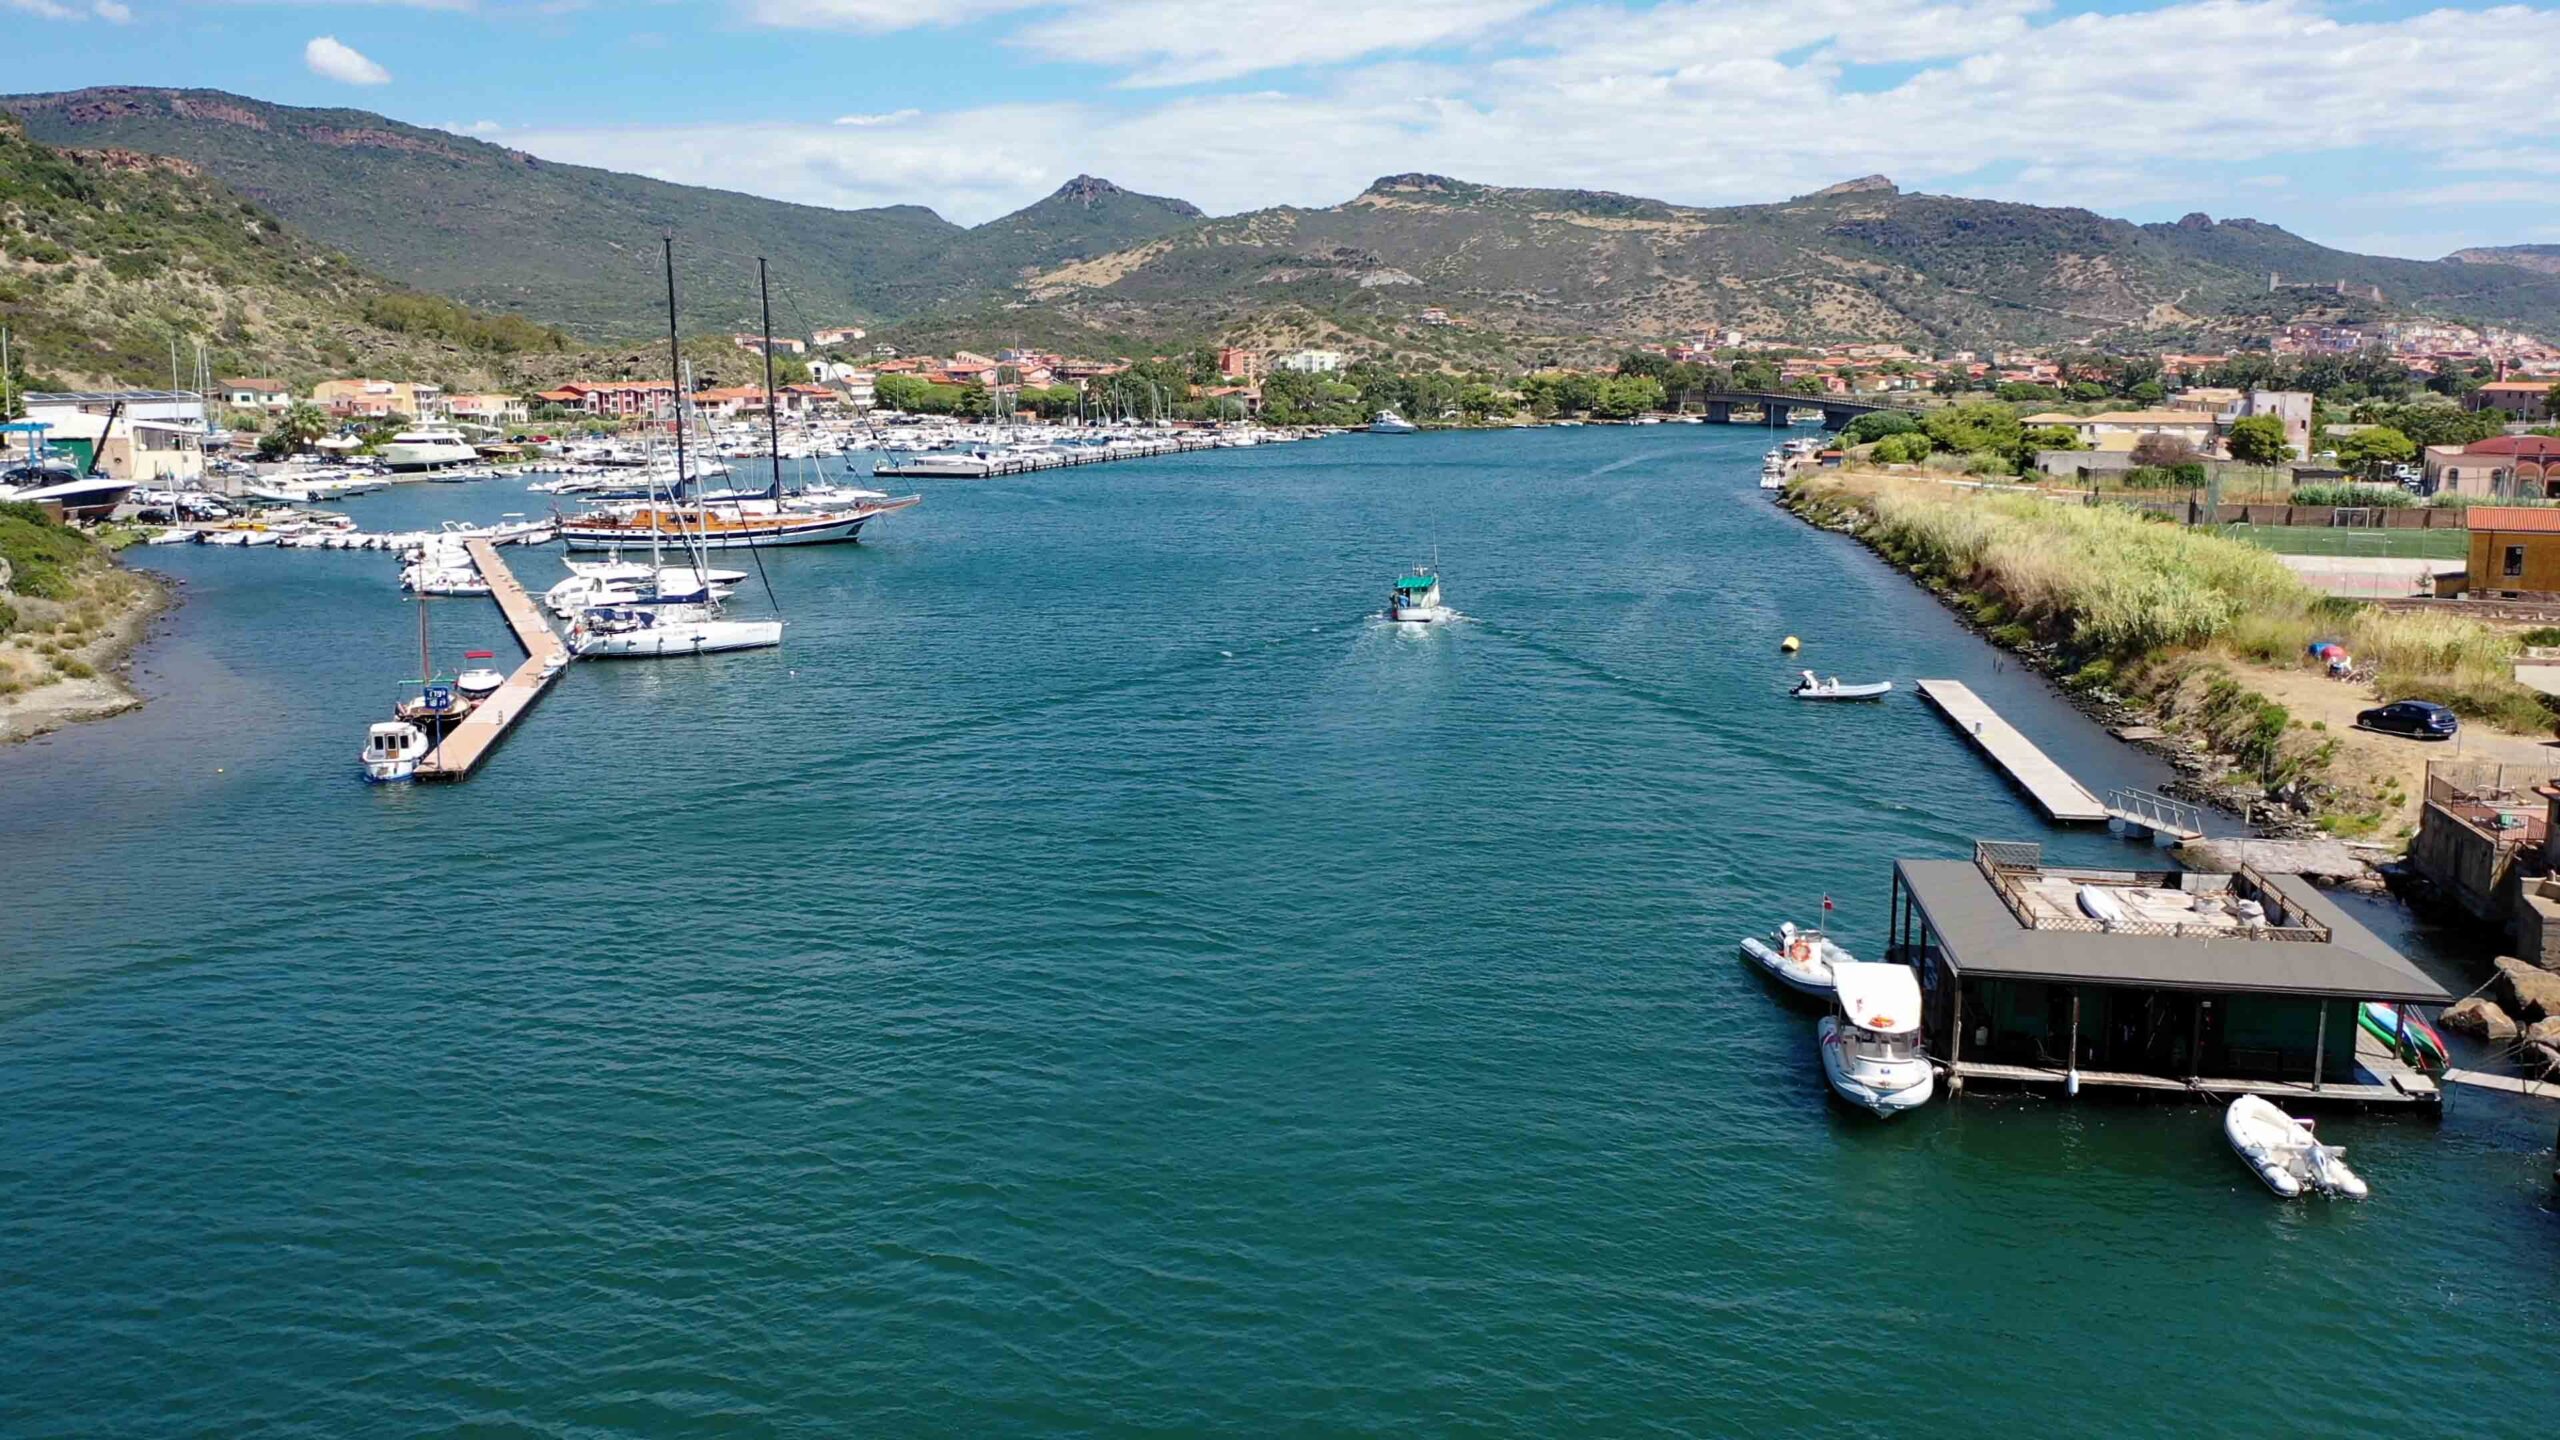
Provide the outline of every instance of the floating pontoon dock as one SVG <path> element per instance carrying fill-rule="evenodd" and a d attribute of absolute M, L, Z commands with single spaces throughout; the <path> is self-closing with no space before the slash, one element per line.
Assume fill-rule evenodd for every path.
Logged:
<path fill-rule="evenodd" d="M 2059 823 L 2101 824 L 2111 819 L 2108 807 L 1961 682 L 1944 679 L 1921 679 L 1916 682 L 1920 694 L 1937 708 L 2020 787 L 2049 820 Z"/>
<path fill-rule="evenodd" d="M 565 644 L 554 634 L 537 606 L 502 561 L 490 541 L 474 537 L 465 546 L 528 658 L 466 717 L 447 731 L 438 746 L 420 761 L 414 775 L 417 781 L 457 781 L 467 778 L 566 668 L 569 657 Z"/>

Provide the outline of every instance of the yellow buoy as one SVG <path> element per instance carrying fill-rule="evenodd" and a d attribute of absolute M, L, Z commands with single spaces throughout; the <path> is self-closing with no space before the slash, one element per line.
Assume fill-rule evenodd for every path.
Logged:
<path fill-rule="evenodd" d="M 1791 653 L 1797 652 L 1800 648 L 1800 642 L 1797 636 L 1789 635 L 1782 642 L 1782 652 Z"/>

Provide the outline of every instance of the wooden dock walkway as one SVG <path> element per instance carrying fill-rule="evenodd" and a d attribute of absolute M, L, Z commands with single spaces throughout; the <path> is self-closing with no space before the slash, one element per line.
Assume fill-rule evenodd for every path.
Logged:
<path fill-rule="evenodd" d="M 569 657 L 565 643 L 554 634 L 539 608 L 508 569 L 489 540 L 473 538 L 465 546 L 479 572 L 489 585 L 527 659 L 464 719 L 447 731 L 439 745 L 418 763 L 415 778 L 419 781 L 459 781 L 469 776 L 566 668 Z"/>
<path fill-rule="evenodd" d="M 2560 1083 L 2532 1080 L 2523 1077 L 2452 1067 L 2443 1072 L 2443 1079 L 2448 1082 L 2536 1098 L 2560 1099 Z"/>
<path fill-rule="evenodd" d="M 2005 720 L 1964 683 L 1944 679 L 1921 679 L 1916 682 L 1920 694 L 1937 708 L 2020 787 L 2049 820 L 2057 823 L 2098 824 L 2110 819 L 2108 808 L 2091 792 Z"/>

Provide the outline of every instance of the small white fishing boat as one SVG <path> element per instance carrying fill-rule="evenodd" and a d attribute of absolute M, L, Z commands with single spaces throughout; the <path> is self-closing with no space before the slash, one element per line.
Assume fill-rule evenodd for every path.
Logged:
<path fill-rule="evenodd" d="M 506 677 L 502 672 L 485 666 L 461 671 L 454 679 L 454 685 L 462 694 L 474 700 L 485 698 L 499 689 L 504 683 Z"/>
<path fill-rule="evenodd" d="M 2278 1197 L 2294 1199 L 2309 1190 L 2350 1199 L 2366 1198 L 2368 1185 L 2345 1164 L 2343 1147 L 2322 1145 L 2316 1139 L 2310 1122 L 2289 1115 L 2265 1098 L 2250 1093 L 2234 1100 L 2225 1112 L 2224 1131 L 2231 1148 Z"/>
<path fill-rule="evenodd" d="M 1408 435 L 1418 433 L 1420 427 L 1406 420 L 1391 409 L 1384 409 L 1379 411 L 1367 427 L 1368 433 L 1383 434 Z"/>
<path fill-rule="evenodd" d="M 1820 930 L 1801 930 L 1786 921 L 1768 936 L 1747 937 L 1740 942 L 1741 955 L 1786 985 L 1805 994 L 1829 997 L 1835 993 L 1834 967 L 1855 962 L 1854 957 Z"/>
<path fill-rule="evenodd" d="M 1778 450 L 1772 450 L 1765 455 L 1759 478 L 1759 489 L 1766 491 L 1777 491 L 1783 489 L 1789 474 L 1789 464 L 1786 456 Z"/>
<path fill-rule="evenodd" d="M 426 735 L 419 727 L 402 721 L 387 721 L 371 725 L 361 758 L 366 779 L 373 783 L 391 783 L 413 780 L 419 761 L 428 749 Z"/>
<path fill-rule="evenodd" d="M 1819 1050 L 1828 1083 L 1844 1099 L 1885 1119 L 1926 1102 L 1935 1089 L 1932 1069 L 1918 1042 L 1922 1000 L 1916 972 L 1904 965 L 1864 962 L 1834 963 L 1835 1011 L 1818 1025 Z"/>
<path fill-rule="evenodd" d="M 1843 683 L 1837 676 L 1820 679 L 1810 670 L 1800 671 L 1800 679 L 1790 692 L 1795 698 L 1820 701 L 1867 701 L 1881 699 L 1895 688 L 1891 681 L 1856 684 Z"/>
<path fill-rule="evenodd" d="M 1449 620 L 1455 614 L 1443 602 L 1439 579 L 1433 566 L 1420 566 L 1412 573 L 1399 578 L 1391 591 L 1387 612 L 1388 620 L 1406 623 L 1431 623 Z"/>

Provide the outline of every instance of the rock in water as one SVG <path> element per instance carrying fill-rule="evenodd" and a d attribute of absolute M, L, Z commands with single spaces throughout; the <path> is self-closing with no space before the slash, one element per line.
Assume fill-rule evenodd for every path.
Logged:
<path fill-rule="evenodd" d="M 2484 997 L 2474 996 L 2459 1001 L 2443 1010 L 2438 1019 L 2443 1028 L 2494 1042 L 2509 1042 L 2518 1037 L 2519 1029 L 2515 1021 L 2494 1002 Z"/>
<path fill-rule="evenodd" d="M 2507 999 L 2506 1009 L 2519 1021 L 2534 1021 L 2560 1014 L 2560 976 L 2513 957 L 2501 956 L 2495 961 Z"/>
<path fill-rule="evenodd" d="M 2560 1050 L 2560 1015 L 2534 1022 L 2523 1030 L 2523 1037 L 2528 1043 Z"/>

